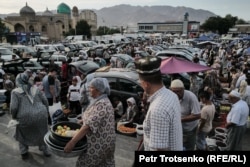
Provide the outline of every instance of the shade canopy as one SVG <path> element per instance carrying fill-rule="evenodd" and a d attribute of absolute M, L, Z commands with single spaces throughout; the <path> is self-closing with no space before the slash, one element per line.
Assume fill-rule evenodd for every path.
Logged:
<path fill-rule="evenodd" d="M 161 73 L 166 74 L 184 73 L 185 72 L 200 72 L 210 70 L 213 68 L 209 67 L 195 63 L 194 63 L 190 61 L 174 57 L 170 57 L 166 59 L 164 59 L 162 60 L 160 70 L 161 68 Z"/>

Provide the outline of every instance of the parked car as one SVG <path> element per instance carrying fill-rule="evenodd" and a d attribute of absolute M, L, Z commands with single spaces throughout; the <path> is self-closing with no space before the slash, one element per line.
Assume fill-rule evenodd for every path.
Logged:
<path fill-rule="evenodd" d="M 51 60 L 54 60 L 54 63 L 59 67 L 57 68 L 61 68 L 62 64 L 63 61 L 67 61 L 67 57 L 62 54 L 58 52 L 47 52 L 42 51 L 41 55 L 42 56 L 36 59 L 32 59 L 32 61 L 36 61 L 46 69 L 48 69 L 50 64 Z"/>
<path fill-rule="evenodd" d="M 100 69 L 95 72 L 94 73 L 94 77 L 98 77 L 105 78 L 108 80 L 110 86 L 111 92 L 110 96 L 109 97 L 112 102 L 113 97 L 119 97 L 123 103 L 124 107 L 128 106 L 127 105 L 126 100 L 131 97 L 134 97 L 136 100 L 137 102 L 139 99 L 138 92 L 143 92 L 143 88 L 141 86 L 139 81 L 139 77 L 137 72 L 129 69 L 119 68 L 112 68 L 107 71 L 106 70 L 102 71 L 102 69 Z M 102 68 L 105 69 L 105 68 L 106 67 Z"/>
<path fill-rule="evenodd" d="M 23 72 L 27 69 L 29 69 L 33 72 L 38 72 L 36 71 L 41 70 L 45 68 L 38 63 L 30 60 L 28 59 L 30 58 L 26 58 L 24 59 L 17 59 L 9 61 L 6 61 L 2 63 L 1 68 L 6 72 L 4 73 L 13 74 L 14 76 L 18 76 L 16 75 Z"/>
<path fill-rule="evenodd" d="M 99 65 L 96 63 L 90 60 L 84 60 L 82 61 L 78 61 L 70 63 L 69 66 L 68 71 L 69 69 L 69 74 L 72 76 L 77 76 L 75 75 L 81 76 L 79 75 L 84 74 L 86 75 L 90 73 L 95 72 L 98 68 L 99 70 Z"/>
<path fill-rule="evenodd" d="M 130 69 L 118 68 L 111 68 L 107 70 L 102 70 L 108 68 L 104 67 L 99 69 L 94 72 L 94 77 L 100 77 L 105 78 L 108 80 L 110 87 L 111 91 L 111 95 L 108 97 L 112 100 L 113 97 L 119 97 L 122 101 L 125 108 L 126 106 L 126 100 L 130 97 L 134 97 L 137 101 L 139 100 L 138 93 L 138 92 L 142 92 L 144 91 L 140 84 L 139 77 L 138 73 L 135 71 Z M 178 79 L 182 80 L 186 89 L 189 89 L 190 85 L 189 76 L 187 73 L 180 73 L 182 74 L 170 75 L 166 74 L 162 74 L 162 77 L 164 85 L 169 89 L 172 79 Z"/>
<path fill-rule="evenodd" d="M 29 54 L 33 57 L 34 57 L 38 56 L 35 54 L 37 54 L 35 49 L 34 48 L 30 46 L 20 45 L 11 45 L 11 47 L 10 47 L 13 53 L 15 53 L 19 52 L 19 53 L 23 51 Z"/>
<path fill-rule="evenodd" d="M 7 61 L 12 60 L 12 56 L 15 55 L 18 60 L 20 57 L 14 53 L 9 49 L 8 48 L 0 47 L 0 59 L 4 61 Z"/>
<path fill-rule="evenodd" d="M 34 72 L 37 72 L 39 70 L 43 70 L 44 68 L 42 65 L 35 61 L 29 60 L 28 61 L 24 61 L 23 64 L 25 70 L 28 69 L 29 69 Z"/>

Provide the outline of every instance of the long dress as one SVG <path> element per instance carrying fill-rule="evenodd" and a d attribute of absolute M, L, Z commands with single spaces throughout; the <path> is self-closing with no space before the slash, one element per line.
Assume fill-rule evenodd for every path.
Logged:
<path fill-rule="evenodd" d="M 90 128 L 90 132 L 86 134 L 87 138 L 88 147 L 86 153 L 84 152 L 80 155 L 76 164 L 76 167 L 114 167 L 115 165 L 114 157 L 115 145 L 115 126 L 114 111 L 111 103 L 107 97 L 97 101 L 97 102 L 86 110 L 83 114 L 83 125 L 88 125 Z"/>
<path fill-rule="evenodd" d="M 27 95 L 16 88 L 12 92 L 10 110 L 13 118 L 16 119 L 19 123 L 16 128 L 16 131 L 14 135 L 15 139 L 21 143 L 26 145 L 29 146 L 39 146 L 44 144 L 43 140 L 44 136 L 48 131 L 48 102 L 45 96 L 36 88 L 33 89 L 35 89 L 34 93 L 33 104 L 30 100 Z"/>

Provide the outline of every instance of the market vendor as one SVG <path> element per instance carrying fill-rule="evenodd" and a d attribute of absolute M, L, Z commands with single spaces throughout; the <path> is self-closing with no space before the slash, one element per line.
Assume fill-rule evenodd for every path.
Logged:
<path fill-rule="evenodd" d="M 227 116 L 227 122 L 225 126 L 228 130 L 227 133 L 228 139 L 226 145 L 227 143 L 227 147 L 226 150 L 229 151 L 238 151 L 242 150 L 242 139 L 244 134 L 246 130 L 246 126 L 248 118 L 249 113 L 249 109 L 247 104 L 245 101 L 241 100 L 241 96 L 239 92 L 235 90 L 234 90 L 230 92 L 228 97 L 230 102 L 232 103 L 232 107 L 228 115 Z"/>

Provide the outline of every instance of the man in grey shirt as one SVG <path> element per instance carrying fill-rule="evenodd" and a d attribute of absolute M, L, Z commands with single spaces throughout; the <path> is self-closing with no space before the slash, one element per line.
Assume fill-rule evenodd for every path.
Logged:
<path fill-rule="evenodd" d="M 181 108 L 181 117 L 183 133 L 183 145 L 186 151 L 193 151 L 195 147 L 196 136 L 196 132 L 198 124 L 198 122 L 200 118 L 200 104 L 195 94 L 190 91 L 186 90 L 185 91 L 184 85 L 182 81 L 178 79 L 171 81 L 171 85 L 170 88 L 178 97 L 180 102 Z"/>

